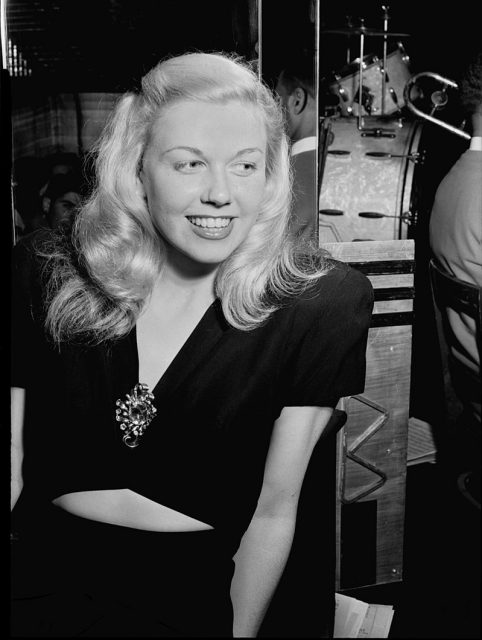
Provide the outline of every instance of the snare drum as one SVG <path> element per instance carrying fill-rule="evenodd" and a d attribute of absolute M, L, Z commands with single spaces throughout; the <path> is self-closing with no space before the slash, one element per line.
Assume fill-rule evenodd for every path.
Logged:
<path fill-rule="evenodd" d="M 396 114 L 405 103 L 403 93 L 405 85 L 411 76 L 409 65 L 409 59 L 401 43 L 398 43 L 397 49 L 387 55 L 386 64 L 387 75 L 385 85 L 385 98 L 384 115 Z M 362 68 L 362 115 L 380 116 L 382 112 L 383 66 L 383 60 L 372 53 L 363 57 Z M 360 68 L 359 59 L 356 59 L 338 72 L 334 73 L 329 85 L 330 91 L 338 96 L 341 115 L 345 116 L 358 115 L 359 107 L 359 92 Z"/>
<path fill-rule="evenodd" d="M 328 148 L 321 184 L 319 204 L 319 242 L 329 242 L 363 240 L 390 240 L 407 238 L 408 220 L 413 220 L 416 212 L 412 210 L 416 189 L 415 171 L 422 157 L 422 152 L 418 149 L 422 126 L 420 122 L 404 122 L 402 126 L 393 125 L 394 137 L 368 137 L 358 130 L 356 118 L 339 118 L 332 120 L 329 136 L 333 139 Z M 370 118 L 369 127 L 386 129 L 386 120 L 379 118 Z"/>

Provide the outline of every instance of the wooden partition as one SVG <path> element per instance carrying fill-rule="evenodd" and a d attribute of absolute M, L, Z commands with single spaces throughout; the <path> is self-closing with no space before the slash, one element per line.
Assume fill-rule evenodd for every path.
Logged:
<path fill-rule="evenodd" d="M 411 355 L 414 287 L 414 240 L 390 240 L 367 242 L 348 242 L 321 244 L 335 257 L 350 264 L 367 275 L 372 283 L 375 293 L 375 308 L 368 339 L 366 385 L 363 394 L 341 399 L 341 406 L 348 414 L 347 423 L 338 436 L 337 453 L 337 556 L 336 587 L 338 591 L 364 586 L 402 580 L 403 571 L 403 546 Z"/>

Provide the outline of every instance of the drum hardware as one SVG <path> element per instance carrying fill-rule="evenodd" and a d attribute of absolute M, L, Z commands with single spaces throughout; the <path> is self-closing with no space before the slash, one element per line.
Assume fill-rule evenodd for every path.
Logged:
<path fill-rule="evenodd" d="M 391 32 L 375 29 L 369 29 L 363 25 L 359 27 L 351 27 L 336 29 L 329 29 L 321 30 L 321 34 L 337 35 L 358 36 L 362 34 L 366 36 L 372 37 L 409 37 L 410 33 Z"/>
<path fill-rule="evenodd" d="M 320 209 L 319 213 L 325 214 L 326 215 L 335 216 L 344 215 L 344 211 L 337 209 L 331 209 L 328 208 L 324 209 Z"/>
<path fill-rule="evenodd" d="M 359 67 L 359 71 L 358 106 L 358 116 L 357 127 L 360 132 L 364 129 L 364 122 L 362 118 L 362 110 L 363 88 L 363 65 L 364 43 L 364 35 L 362 32 L 360 35 L 360 46 Z M 362 18 L 361 22 L 363 27 L 364 20 Z"/>
<path fill-rule="evenodd" d="M 432 115 L 438 108 L 442 108 L 446 105 L 448 101 L 448 96 L 445 88 L 441 90 L 436 91 L 431 94 L 431 101 L 433 105 L 430 115 Z"/>
<path fill-rule="evenodd" d="M 401 114 L 401 108 L 397 94 L 393 87 L 389 87 L 387 95 L 387 83 L 390 81 L 388 71 L 387 57 L 388 37 L 408 37 L 409 34 L 389 31 L 388 25 L 390 17 L 388 11 L 390 6 L 382 4 L 383 14 L 383 29 L 379 30 L 366 27 L 361 17 L 359 27 L 353 27 L 351 23 L 351 16 L 347 16 L 348 27 L 340 29 L 324 29 L 321 33 L 351 36 L 359 36 L 360 46 L 359 58 L 354 62 L 358 62 L 358 90 L 352 103 L 348 105 L 349 99 L 345 90 L 341 83 L 342 77 L 335 75 L 335 79 L 337 83 L 337 93 L 341 103 L 341 111 L 349 115 L 354 114 L 353 103 L 357 103 L 358 131 L 367 132 L 376 137 L 393 137 L 393 130 L 386 132 L 381 128 L 374 131 L 366 127 L 362 117 L 364 112 L 368 115 L 387 115 L 386 101 L 388 96 L 392 103 L 391 109 Z M 381 109 L 379 113 L 374 103 L 376 97 L 367 85 L 363 83 L 363 72 L 367 67 L 364 63 L 364 38 L 369 36 L 383 37 L 383 58 L 377 69 L 381 74 Z M 403 51 L 401 59 L 402 65 L 406 66 L 408 58 Z M 374 59 L 373 64 L 377 63 L 378 59 Z M 396 72 L 397 80 L 400 74 Z M 399 50 L 403 49 L 399 43 Z"/>
<path fill-rule="evenodd" d="M 350 40 L 351 36 L 349 35 L 347 36 L 346 59 L 347 64 L 349 64 L 351 59 L 351 45 Z M 344 17 L 346 17 L 346 23 L 348 28 L 353 28 L 352 16 L 348 15 Z"/>
<path fill-rule="evenodd" d="M 449 88 L 456 90 L 459 88 L 457 83 L 434 72 L 419 72 L 412 76 L 407 83 L 404 90 L 404 98 L 408 108 L 417 116 L 452 132 L 470 141 L 471 136 L 466 132 L 456 127 L 437 118 L 433 117 L 433 113 L 447 103 L 448 99 L 446 91 Z M 441 83 L 443 87 L 441 91 L 433 92 L 431 98 L 433 106 L 430 114 L 425 113 L 416 107 L 411 100 L 411 91 L 421 77 L 430 77 Z"/>
<path fill-rule="evenodd" d="M 393 87 L 389 87 L 388 90 L 393 101 L 397 107 L 398 111 L 401 112 L 401 109 L 398 103 L 398 98 L 396 93 Z M 385 96 L 385 92 L 383 92 L 382 95 L 382 111 L 384 110 Z M 384 79 L 388 80 L 388 74 L 385 72 L 383 75 Z"/>
<path fill-rule="evenodd" d="M 365 128 L 362 115 L 363 97 L 363 54 L 365 33 L 364 20 L 361 18 L 360 49 L 359 80 L 358 119 L 358 130 L 364 135 L 368 135 L 376 137 L 394 137 L 393 130 L 385 131 L 382 129 L 375 129 Z M 387 53 L 388 22 L 389 18 L 388 13 L 388 7 L 383 6 L 384 14 L 384 23 L 382 32 L 384 39 L 382 70 L 382 102 L 381 115 L 385 116 L 385 101 L 386 79 Z"/>
<path fill-rule="evenodd" d="M 425 154 L 417 152 L 414 152 L 410 154 L 395 154 L 384 152 L 373 151 L 365 152 L 365 156 L 381 159 L 398 158 L 406 158 L 411 161 L 415 163 L 423 163 L 425 158 Z"/>
<path fill-rule="evenodd" d="M 387 77 L 386 66 L 387 68 L 387 37 L 386 33 L 388 32 L 388 19 L 389 21 L 388 11 L 389 7 L 383 4 L 382 8 L 384 12 L 383 29 L 384 33 L 383 40 L 383 51 L 382 76 L 382 82 L 381 111 L 382 115 L 386 114 L 385 113 L 385 96 Z M 398 102 L 396 99 L 395 102 L 398 107 Z"/>
<path fill-rule="evenodd" d="M 334 73 L 334 80 L 336 81 L 337 85 L 337 93 L 339 97 L 345 103 L 349 101 L 349 98 L 346 91 L 340 82 L 341 78 L 342 77 Z M 347 104 L 346 108 L 348 115 L 351 115 L 353 110 L 351 106 Z"/>
<path fill-rule="evenodd" d="M 364 218 L 376 219 L 385 218 L 390 218 L 401 219 L 401 221 L 408 225 L 415 224 L 415 216 L 411 211 L 404 212 L 400 215 L 392 215 L 369 211 L 358 212 L 358 216 Z"/>
<path fill-rule="evenodd" d="M 361 128 L 358 123 L 358 130 L 361 131 L 361 137 L 374 137 L 378 138 L 382 137 L 395 138 L 396 134 L 394 129 L 389 129 L 377 128 L 367 129 Z"/>
<path fill-rule="evenodd" d="M 374 104 L 375 96 L 370 90 L 370 88 L 362 84 L 361 91 L 361 99 L 360 97 L 359 90 L 355 95 L 355 101 L 358 101 L 359 105 L 361 104 L 364 110 L 369 116 L 375 113 Z M 359 106 L 358 113 L 360 113 L 360 108 Z"/>
<path fill-rule="evenodd" d="M 328 150 L 327 153 L 331 155 L 335 155 L 339 156 L 350 155 L 351 151 L 347 150 L 342 150 L 335 149 L 333 150 Z"/>
<path fill-rule="evenodd" d="M 404 105 L 403 92 L 406 83 L 411 76 L 407 61 L 409 59 L 402 44 L 398 41 L 397 48 L 388 55 L 384 73 L 383 62 L 375 54 L 364 55 L 362 61 L 363 70 L 362 93 L 362 115 L 378 116 L 382 115 L 382 92 L 384 95 L 384 116 L 391 117 L 401 115 L 401 109 Z M 359 115 L 359 76 L 360 58 L 358 57 L 340 69 L 332 71 L 329 77 L 323 80 L 328 83 L 327 90 L 331 92 L 337 101 L 337 105 L 341 116 Z M 382 82 L 385 77 L 385 91 L 382 91 Z"/>

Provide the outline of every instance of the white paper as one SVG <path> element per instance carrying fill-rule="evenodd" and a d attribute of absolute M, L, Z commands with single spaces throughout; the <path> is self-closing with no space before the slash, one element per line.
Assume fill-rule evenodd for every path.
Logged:
<path fill-rule="evenodd" d="M 370 604 L 365 618 L 359 631 L 358 636 L 360 638 L 387 638 L 389 633 L 390 628 L 394 612 L 392 606 L 388 605 L 377 605 Z"/>
<path fill-rule="evenodd" d="M 363 622 L 367 613 L 369 605 L 362 601 L 346 596 L 342 594 L 336 593 L 334 638 L 357 638 Z"/>
<path fill-rule="evenodd" d="M 335 595 L 335 613 L 334 638 L 387 638 L 389 633 L 390 628 L 394 613 L 393 607 L 390 605 L 369 604 L 360 600 L 337 593 Z"/>

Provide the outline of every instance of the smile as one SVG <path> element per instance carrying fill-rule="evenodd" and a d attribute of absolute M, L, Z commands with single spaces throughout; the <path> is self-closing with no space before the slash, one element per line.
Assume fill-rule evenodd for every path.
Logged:
<path fill-rule="evenodd" d="M 228 226 L 233 218 L 225 217 L 194 217 L 188 216 L 187 218 L 191 224 L 197 227 L 207 228 L 212 229 L 224 228 Z"/>
<path fill-rule="evenodd" d="M 209 240 L 221 240 L 229 236 L 233 228 L 233 218 L 229 217 L 191 216 L 187 216 L 187 220 L 191 223 L 191 228 L 195 235 L 201 238 Z"/>

